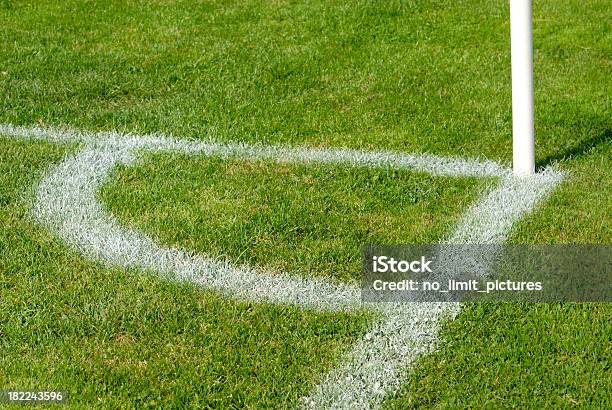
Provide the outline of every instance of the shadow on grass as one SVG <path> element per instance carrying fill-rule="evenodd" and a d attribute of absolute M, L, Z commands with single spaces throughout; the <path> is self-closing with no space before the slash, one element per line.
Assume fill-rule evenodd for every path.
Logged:
<path fill-rule="evenodd" d="M 536 162 L 536 169 L 541 169 L 558 162 L 582 157 L 589 154 L 594 149 L 612 140 L 612 128 L 607 127 L 601 129 L 592 137 L 579 141 L 575 144 L 543 158 Z"/>

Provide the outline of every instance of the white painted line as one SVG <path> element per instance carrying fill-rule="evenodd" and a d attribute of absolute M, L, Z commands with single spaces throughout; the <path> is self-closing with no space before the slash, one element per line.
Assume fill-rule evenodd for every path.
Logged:
<path fill-rule="evenodd" d="M 138 136 L 113 132 L 89 133 L 77 130 L 14 126 L 10 124 L 0 124 L 0 134 L 27 139 L 31 138 L 55 142 L 83 142 L 96 146 L 110 146 L 123 149 L 131 149 L 140 148 L 151 151 L 177 151 L 190 154 L 213 155 L 223 157 L 237 157 L 241 158 L 269 160 L 281 163 L 293 163 L 297 162 L 310 163 L 327 163 L 363 167 L 377 167 L 415 170 L 441 176 L 453 176 L 500 177 L 509 175 L 512 171 L 490 160 L 469 159 L 458 157 L 446 157 L 427 154 L 411 154 L 386 151 L 367 151 L 338 148 L 325 149 L 321 148 L 290 147 L 279 145 L 249 144 L 238 142 L 220 142 L 178 139 L 160 134 Z"/>
<path fill-rule="evenodd" d="M 385 167 L 423 171 L 434 175 L 500 177 L 501 183 L 472 205 L 461 219 L 455 232 L 447 238 L 447 243 L 500 243 L 504 241 L 514 223 L 534 208 L 563 179 L 563 173 L 550 169 L 530 178 L 515 178 L 509 170 L 493 162 L 428 155 L 360 151 L 344 149 L 319 149 L 178 140 L 160 135 L 137 136 L 114 133 L 96 133 L 36 127 L 31 128 L 0 124 L 0 134 L 21 138 L 32 138 L 56 142 L 82 142 L 85 148 L 49 171 L 38 186 L 32 214 L 36 220 L 57 234 L 87 257 L 113 265 L 155 270 L 170 279 L 190 282 L 201 287 L 215 290 L 238 299 L 295 305 L 315 310 L 342 311 L 367 308 L 379 311 L 382 319 L 347 354 L 342 364 L 323 377 L 321 382 L 301 403 L 307 408 L 374 408 L 380 405 L 387 394 L 396 391 L 414 361 L 422 354 L 434 350 L 438 339 L 438 329 L 442 318 L 455 318 L 461 307 L 456 303 L 434 303 L 361 305 L 359 287 L 317 279 L 306 279 L 284 273 L 268 273 L 244 266 L 239 266 L 175 248 L 165 248 L 143 233 L 123 227 L 104 208 L 96 199 L 96 192 L 117 164 L 133 163 L 135 151 L 177 151 L 192 154 L 272 160 L 279 162 L 331 163 L 362 167 Z"/>
<path fill-rule="evenodd" d="M 165 248 L 145 234 L 121 226 L 116 219 L 107 213 L 96 197 L 96 193 L 113 168 L 120 163 L 129 164 L 133 159 L 132 151 L 120 147 L 109 147 L 87 148 L 66 159 L 42 180 L 38 188 L 33 214 L 39 222 L 58 234 L 62 239 L 88 257 L 111 265 L 152 270 L 163 274 L 170 279 L 190 282 L 202 287 L 218 291 L 238 299 L 298 305 L 307 308 L 321 310 L 353 310 L 360 306 L 360 293 L 357 287 L 313 279 L 306 279 L 281 273 L 266 274 L 247 267 L 237 267 L 225 262 L 173 248 Z"/>
<path fill-rule="evenodd" d="M 82 142 L 93 135 L 89 134 L 67 128 L 52 128 L 36 126 L 20 126 L 4 123 L 0 125 L 0 135 L 10 136 L 15 138 L 26 139 L 34 139 L 57 143 Z"/>
<path fill-rule="evenodd" d="M 314 408 L 374 408 L 381 404 L 386 394 L 396 391 L 406 376 L 410 366 L 420 355 L 435 350 L 439 325 L 443 319 L 453 319 L 460 311 L 460 303 L 414 303 L 405 305 L 393 304 L 382 304 L 390 307 L 385 313 L 386 318 L 376 324 L 366 337 L 356 344 L 339 367 L 331 371 L 304 401 L 305 407 Z M 455 232 L 445 242 L 455 244 L 487 244 L 504 242 L 514 223 L 529 212 L 561 182 L 564 174 L 553 170 L 547 170 L 530 178 L 510 177 L 504 178 L 501 184 L 473 205 L 461 219 Z"/>

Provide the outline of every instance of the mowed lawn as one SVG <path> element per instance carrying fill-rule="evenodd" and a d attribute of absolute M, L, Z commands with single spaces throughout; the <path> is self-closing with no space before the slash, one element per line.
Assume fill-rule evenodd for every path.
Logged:
<path fill-rule="evenodd" d="M 0 1 L 0 122 L 27 125 L 69 126 L 93 131 L 162 132 L 190 138 L 392 150 L 489 158 L 509 165 L 511 157 L 511 114 L 508 1 L 163 1 L 131 2 Z M 150 272 L 110 269 L 83 258 L 28 217 L 33 188 L 45 170 L 79 147 L 0 138 L 0 388 L 51 388 L 69 391 L 72 407 L 293 407 L 365 332 L 375 318 L 368 313 L 324 314 L 287 307 L 238 302 L 197 288 L 165 282 Z M 466 207 L 493 181 L 462 178 L 436 178 L 418 173 L 347 169 L 333 166 L 294 165 L 160 154 L 144 156 L 134 167 L 119 167 L 99 197 L 123 223 L 140 228 L 165 243 L 295 274 L 354 281 L 359 273 L 360 246 L 365 243 L 425 243 L 443 240 Z M 444 326 L 439 351 L 420 360 L 399 392 L 383 404 L 388 407 L 528 407 L 557 406 L 612 407 L 612 309 L 608 303 L 520 304 L 468 304 L 458 318 Z M 566 181 L 536 211 L 516 225 L 509 240 L 518 243 L 610 243 L 612 238 L 612 14 L 608 0 L 543 1 L 534 3 L 537 166 L 555 165 L 568 173 Z"/>

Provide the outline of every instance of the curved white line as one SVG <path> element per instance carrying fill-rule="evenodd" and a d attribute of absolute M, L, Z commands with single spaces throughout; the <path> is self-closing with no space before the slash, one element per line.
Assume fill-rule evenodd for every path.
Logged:
<path fill-rule="evenodd" d="M 170 279 L 190 282 L 201 287 L 221 292 L 238 299 L 300 305 L 305 308 L 321 310 L 338 310 L 357 309 L 360 304 L 360 293 L 357 287 L 284 274 L 264 274 L 247 267 L 237 267 L 225 262 L 173 248 L 164 247 L 143 233 L 121 226 L 114 217 L 108 214 L 96 198 L 96 193 L 114 167 L 120 163 L 129 164 L 133 159 L 132 151 L 121 146 L 97 146 L 85 149 L 66 159 L 42 180 L 37 191 L 37 198 L 32 213 L 38 221 L 55 232 L 64 240 L 88 257 L 111 265 L 153 270 L 162 274 Z"/>
<path fill-rule="evenodd" d="M 139 137 L 114 133 L 89 133 L 0 124 L 0 133 L 21 138 L 35 138 L 58 142 L 85 142 L 85 148 L 48 172 L 38 187 L 35 205 L 32 212 L 36 220 L 47 227 L 88 257 L 113 265 L 154 270 L 171 279 L 190 282 L 205 288 L 213 289 L 239 299 L 296 305 L 315 310 L 352 310 L 361 308 L 359 288 L 318 279 L 306 279 L 282 273 L 270 274 L 243 266 L 239 267 L 178 249 L 163 247 L 144 234 L 121 226 L 96 200 L 96 192 L 114 166 L 120 163 L 129 164 L 134 160 L 134 150 L 159 151 L 173 150 L 191 154 L 233 156 L 250 159 L 267 159 L 279 162 L 311 162 L 344 164 L 349 166 L 408 168 L 440 175 L 463 176 L 499 176 L 502 184 L 486 194 L 463 215 L 455 232 L 448 238 L 447 243 L 502 243 L 514 223 L 534 208 L 563 178 L 563 173 L 550 169 L 530 178 L 513 177 L 509 170 L 493 162 L 425 155 L 331 149 L 332 150 L 256 145 L 185 141 L 157 135 Z M 460 310 L 459 303 L 415 303 L 406 305 L 388 304 L 368 307 L 381 311 L 382 319 L 347 354 L 342 364 L 328 373 L 302 402 L 305 407 L 320 408 L 367 408 L 380 406 L 386 394 L 395 391 L 418 356 L 435 348 L 439 324 L 444 317 L 454 318 Z"/>
<path fill-rule="evenodd" d="M 172 150 L 190 154 L 216 155 L 222 157 L 234 156 L 247 159 L 264 159 L 282 163 L 311 162 L 363 167 L 388 167 L 398 169 L 409 169 L 444 176 L 506 177 L 512 174 L 510 170 L 492 161 L 458 157 L 447 157 L 428 154 L 416 154 L 387 151 L 367 151 L 342 148 L 321 148 L 291 147 L 280 145 L 248 144 L 239 142 L 222 142 L 178 139 L 163 134 L 137 135 L 108 132 L 90 133 L 78 130 L 15 126 L 11 124 L 0 124 L 0 134 L 29 139 L 40 139 L 53 142 L 84 142 L 88 144 L 122 147 L 126 149 L 142 148 L 148 150 Z"/>

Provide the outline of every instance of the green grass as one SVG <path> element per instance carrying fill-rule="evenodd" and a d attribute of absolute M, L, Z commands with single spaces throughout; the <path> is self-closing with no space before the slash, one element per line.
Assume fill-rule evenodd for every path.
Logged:
<path fill-rule="evenodd" d="M 560 408 L 578 406 L 589 408 L 609 408 L 612 403 L 609 392 L 612 385 L 610 336 L 612 329 L 610 318 L 612 311 L 609 304 L 540 304 L 495 303 L 491 304 L 471 304 L 465 307 L 458 319 L 445 325 L 442 350 L 422 359 L 412 372 L 410 380 L 396 396 L 386 402 L 386 408 Z"/>
<path fill-rule="evenodd" d="M 486 156 L 493 159 L 510 160 L 510 94 L 508 5 L 505 1 L 476 0 L 447 2 L 425 1 L 333 1 L 315 2 L 197 1 L 119 2 L 43 1 L 4 1 L 0 19 L 2 54 L 0 111 L 5 122 L 67 124 L 94 130 L 165 131 L 185 136 L 333 145 Z M 610 58 L 612 47 L 608 2 L 604 0 L 538 2 L 535 15 L 536 106 L 539 160 L 555 155 L 610 128 Z"/>
<path fill-rule="evenodd" d="M 608 303 L 567 303 L 534 304 L 500 303 L 498 304 L 469 304 L 457 319 L 444 328 L 442 349 L 421 361 L 416 368 L 410 381 L 395 398 L 387 403 L 389 408 L 422 407 L 514 407 L 521 403 L 531 408 L 552 408 L 576 406 L 591 408 L 608 408 L 612 406 L 612 400 L 609 393 L 612 389 L 612 320 L 612 306 Z M 612 142 L 609 138 L 600 144 L 563 160 L 560 165 L 570 173 L 568 180 L 533 214 L 525 218 L 514 227 L 511 243 L 610 243 L 612 236 L 612 225 L 610 219 L 612 212 L 612 181 L 609 176 L 612 165 Z"/>
<path fill-rule="evenodd" d="M 166 132 L 182 137 L 396 150 L 485 157 L 509 164 L 511 133 L 508 1 L 199 1 L 0 1 L 0 123 L 65 125 L 97 131 Z M 207 292 L 160 281 L 152 275 L 108 269 L 82 259 L 27 218 L 27 192 L 47 166 L 60 160 L 67 148 L 38 143 L 20 143 L 2 139 L 0 148 L 0 386 L 42 387 L 41 382 L 73 392 L 76 407 L 90 405 L 141 407 L 155 404 L 214 406 L 290 406 L 364 331 L 371 317 L 326 315 L 264 305 L 236 303 Z M 351 170 L 322 166 L 280 166 L 263 162 L 228 162 L 161 155 L 147 158 L 135 168 L 120 169 L 103 192 L 107 204 L 120 218 L 157 236 L 162 242 L 310 275 L 315 272 L 350 281 L 361 241 L 436 241 L 445 235 L 460 211 L 481 188 L 475 181 L 431 178 L 417 174 Z M 526 407 L 561 406 L 610 407 L 610 304 L 469 305 L 456 321 L 444 326 L 442 350 L 419 361 L 409 382 L 385 404 L 391 407 Z M 511 241 L 546 243 L 610 243 L 612 236 L 611 210 L 612 152 L 612 13 L 606 0 L 545 0 L 534 4 L 537 162 L 540 167 L 556 163 L 569 177 L 538 210 L 515 226 Z M 270 258 L 274 246 L 284 258 Z"/>
<path fill-rule="evenodd" d="M 153 275 L 106 268 L 85 260 L 28 220 L 25 194 L 45 168 L 61 159 L 64 149 L 46 144 L 17 142 L 0 138 L 0 183 L 3 206 L 0 212 L 0 347 L 0 385 L 4 388 L 38 389 L 51 388 L 68 391 L 71 402 L 76 409 L 98 404 L 107 408 L 161 406 L 186 407 L 277 407 L 295 404 L 300 396 L 307 394 L 314 380 L 336 363 L 340 353 L 362 336 L 370 321 L 368 314 L 321 314 L 295 308 L 235 302 L 210 292 L 166 282 Z"/>
<path fill-rule="evenodd" d="M 140 166 L 121 168 L 102 191 L 101 197 L 122 223 L 142 229 L 166 244 L 199 251 L 211 255 L 230 258 L 234 263 L 242 263 L 309 276 L 323 275 L 344 281 L 359 282 L 361 270 L 361 246 L 370 243 L 436 243 L 453 228 L 459 214 L 472 203 L 486 181 L 482 179 L 439 177 L 405 171 L 354 168 L 343 166 L 282 165 L 259 161 L 226 160 L 167 154 L 149 156 Z"/>

